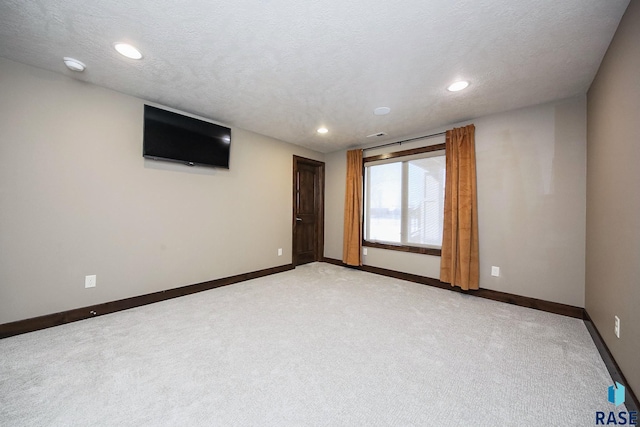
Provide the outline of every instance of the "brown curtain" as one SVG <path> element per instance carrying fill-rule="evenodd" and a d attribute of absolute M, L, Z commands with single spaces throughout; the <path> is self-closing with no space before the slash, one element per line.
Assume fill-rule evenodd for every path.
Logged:
<path fill-rule="evenodd" d="M 452 129 L 446 132 L 446 170 L 444 224 L 441 260 L 440 280 L 466 290 L 479 288 L 479 265 L 476 172 L 474 125 L 469 125 L 465 127 Z"/>
<path fill-rule="evenodd" d="M 361 150 L 351 150 L 347 152 L 347 170 L 345 200 L 343 249 L 343 262 L 349 265 L 358 266 L 362 265 L 361 251 L 362 233 L 362 209 L 363 189 L 362 185 L 363 151 Z"/>

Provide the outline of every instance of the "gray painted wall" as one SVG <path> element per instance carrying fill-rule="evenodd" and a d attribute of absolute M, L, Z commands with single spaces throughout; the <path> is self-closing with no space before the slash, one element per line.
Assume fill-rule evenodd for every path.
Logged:
<path fill-rule="evenodd" d="M 588 93 L 588 146 L 586 264 L 586 309 L 636 394 L 640 392 L 640 160 L 640 63 L 640 1 L 631 1 Z M 614 336 L 614 318 L 616 314 L 621 320 L 621 335 L 619 339 Z"/>
<path fill-rule="evenodd" d="M 586 155 L 586 96 L 580 97 L 479 118 L 455 126 L 473 122 L 476 127 L 476 139 L 481 276 L 479 285 L 483 288 L 584 307 L 585 255 Z M 330 178 L 327 182 L 327 201 L 325 251 L 326 257 L 342 259 L 342 212 L 344 204 L 345 151 L 325 155 Z M 439 277 L 439 257 L 368 248 L 364 264 L 435 278 Z M 383 149 L 391 151 L 444 142 L 444 137 Z M 502 275 L 497 278 L 490 275 L 491 265 L 500 266 Z M 425 134 L 436 133 L 446 129 L 436 129 Z M 378 151 L 367 151 L 366 155 L 378 154 Z"/>
<path fill-rule="evenodd" d="M 4 323 L 291 263 L 292 155 L 324 160 L 322 154 L 233 127 L 230 170 L 198 168 L 146 160 L 142 157 L 143 101 L 46 71 L 0 59 L 0 270 L 0 323 Z M 97 288 L 84 289 L 84 275 L 97 274 Z M 283 256 L 277 257 L 277 248 L 283 248 Z"/>

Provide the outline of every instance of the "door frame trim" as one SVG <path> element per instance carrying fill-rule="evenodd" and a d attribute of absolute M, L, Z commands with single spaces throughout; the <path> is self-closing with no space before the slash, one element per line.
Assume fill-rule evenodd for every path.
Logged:
<path fill-rule="evenodd" d="M 324 213 L 325 179 L 325 164 L 324 162 L 293 155 L 292 180 L 292 263 L 294 267 L 297 266 L 296 241 L 296 177 L 297 167 L 300 163 L 314 166 L 318 172 L 319 179 L 318 210 L 316 213 L 317 245 L 316 249 L 317 255 L 315 261 L 322 261 L 324 257 Z"/>

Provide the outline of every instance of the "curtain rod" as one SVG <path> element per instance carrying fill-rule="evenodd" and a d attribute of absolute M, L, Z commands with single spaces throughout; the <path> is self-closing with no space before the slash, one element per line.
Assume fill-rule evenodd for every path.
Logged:
<path fill-rule="evenodd" d="M 384 144 L 372 147 L 364 148 L 363 151 L 375 149 L 383 147 L 397 144 L 401 144 L 405 142 L 408 142 L 420 139 L 429 138 L 444 135 L 446 135 L 446 130 L 445 132 L 441 132 L 433 134 L 417 137 L 395 142 L 389 143 Z"/>

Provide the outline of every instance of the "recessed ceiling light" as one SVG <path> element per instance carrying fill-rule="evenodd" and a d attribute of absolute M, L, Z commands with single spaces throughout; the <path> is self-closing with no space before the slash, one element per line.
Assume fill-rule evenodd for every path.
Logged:
<path fill-rule="evenodd" d="M 78 72 L 81 72 L 85 70 L 86 66 L 84 63 L 73 58 L 67 57 L 63 57 L 63 60 L 65 64 L 70 70 Z"/>
<path fill-rule="evenodd" d="M 124 43 L 114 43 L 114 47 L 119 53 L 128 58 L 133 59 L 141 59 L 142 55 L 140 51 L 132 45 Z"/>
<path fill-rule="evenodd" d="M 321 134 L 325 134 L 328 133 L 328 129 L 323 127 L 322 127 L 318 129 L 317 128 L 317 132 Z"/>
<path fill-rule="evenodd" d="M 389 113 L 390 112 L 390 108 L 388 107 L 379 107 L 374 110 L 374 114 L 377 115 L 385 115 Z"/>
<path fill-rule="evenodd" d="M 469 82 L 465 81 L 459 81 L 452 84 L 447 88 L 448 90 L 453 92 L 462 90 L 469 86 Z"/>

